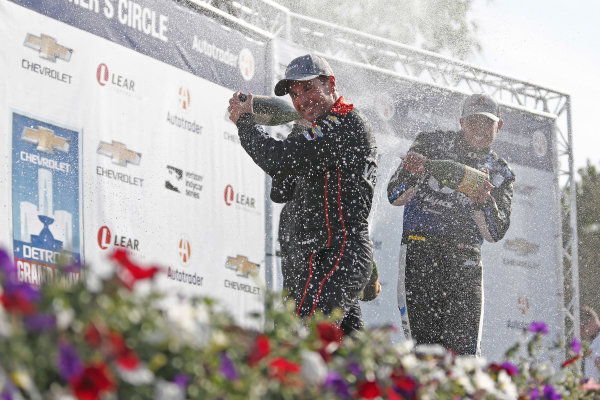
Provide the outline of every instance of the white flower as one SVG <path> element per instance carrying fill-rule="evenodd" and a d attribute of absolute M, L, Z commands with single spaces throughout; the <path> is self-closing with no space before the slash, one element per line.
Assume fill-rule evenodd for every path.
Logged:
<path fill-rule="evenodd" d="M 301 354 L 302 364 L 302 374 L 306 379 L 309 382 L 316 385 L 319 385 L 323 383 L 326 377 L 328 370 L 320 354 L 313 351 L 304 350 Z"/>
<path fill-rule="evenodd" d="M 140 385 L 147 384 L 152 382 L 154 378 L 154 374 L 148 369 L 146 365 L 140 363 L 135 369 L 131 370 L 119 367 L 117 367 L 117 371 L 119 375 L 124 381 L 129 383 L 133 385 Z"/>
<path fill-rule="evenodd" d="M 505 397 L 509 399 L 513 399 L 518 397 L 518 391 L 516 386 L 509 375 L 503 370 L 501 370 L 498 375 L 498 388 L 506 395 Z"/>
<path fill-rule="evenodd" d="M 474 372 L 473 380 L 476 388 L 485 390 L 487 392 L 492 394 L 496 392 L 495 383 L 493 379 L 489 375 L 478 369 Z"/>
<path fill-rule="evenodd" d="M 185 400 L 185 393 L 183 389 L 177 384 L 160 379 L 155 385 L 154 390 L 154 400 Z"/>
<path fill-rule="evenodd" d="M 185 299 L 172 305 L 167 308 L 168 329 L 170 330 L 172 338 L 176 339 L 179 343 L 187 343 L 198 346 L 203 346 L 207 344 L 211 334 L 211 329 L 208 308 L 203 302 L 192 306 L 190 302 Z"/>

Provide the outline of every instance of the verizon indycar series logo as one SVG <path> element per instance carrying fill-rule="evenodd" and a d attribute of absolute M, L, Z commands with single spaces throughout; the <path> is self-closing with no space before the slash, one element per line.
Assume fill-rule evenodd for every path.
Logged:
<path fill-rule="evenodd" d="M 189 197 L 200 199 L 200 193 L 203 189 L 203 176 L 197 174 L 190 171 L 184 171 L 183 169 L 170 165 L 166 165 L 166 173 L 165 188 L 171 191 L 184 194 Z"/>
<path fill-rule="evenodd" d="M 76 268 L 64 269 L 57 265 L 81 266 L 81 224 L 80 215 L 81 205 L 79 132 L 13 112 L 12 117 L 12 184 L 13 246 L 19 281 L 37 285 L 56 280 L 69 283 L 81 280 L 80 271 Z"/>
<path fill-rule="evenodd" d="M 47 62 L 41 64 L 37 62 L 39 59 L 34 60 L 27 58 L 21 59 L 21 67 L 26 70 L 38 75 L 56 80 L 70 85 L 72 81 L 72 76 L 55 68 L 56 60 L 61 60 L 65 62 L 69 62 L 73 53 L 73 49 L 67 47 L 59 43 L 55 38 L 43 33 L 38 36 L 29 32 L 25 38 L 23 45 L 28 48 L 33 50 L 38 53 L 39 57 Z M 51 62 L 49 65 L 47 61 Z"/>

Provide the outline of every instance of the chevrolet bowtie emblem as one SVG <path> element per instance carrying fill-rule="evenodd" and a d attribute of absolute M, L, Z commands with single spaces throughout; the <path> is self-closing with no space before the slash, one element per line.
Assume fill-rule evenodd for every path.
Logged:
<path fill-rule="evenodd" d="M 67 62 L 70 60 L 73 50 L 57 43 L 56 39 L 44 34 L 39 37 L 32 34 L 28 33 L 25 40 L 24 45 L 35 50 L 39 51 L 41 57 L 54 62 L 59 58 Z"/>
<path fill-rule="evenodd" d="M 247 257 L 239 255 L 235 257 L 227 257 L 226 267 L 230 269 L 235 270 L 239 275 L 248 276 L 249 274 L 253 274 L 257 272 L 259 265 L 254 263 L 250 262 Z"/>
<path fill-rule="evenodd" d="M 137 165 L 139 165 L 141 158 L 141 154 L 127 149 L 124 143 L 117 142 L 113 140 L 111 144 L 104 142 L 100 142 L 97 152 L 98 154 L 102 154 L 112 158 L 113 163 L 118 164 L 116 165 L 126 166 L 128 162 Z"/>
<path fill-rule="evenodd" d="M 539 249 L 539 245 L 529 242 L 523 238 L 518 238 L 511 240 L 506 240 L 504 247 L 509 250 L 516 252 L 518 255 L 525 256 L 537 253 Z"/>
<path fill-rule="evenodd" d="M 69 151 L 70 142 L 66 139 L 61 137 L 55 136 L 52 130 L 43 127 L 39 127 L 37 129 L 25 127 L 23 130 L 21 138 L 23 141 L 37 145 L 37 150 L 50 154 L 54 154 L 54 149 L 66 153 Z"/>

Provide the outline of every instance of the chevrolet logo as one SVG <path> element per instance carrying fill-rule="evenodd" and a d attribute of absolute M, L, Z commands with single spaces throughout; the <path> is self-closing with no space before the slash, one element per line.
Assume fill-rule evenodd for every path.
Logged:
<path fill-rule="evenodd" d="M 28 33 L 25 40 L 24 45 L 39 52 L 41 57 L 54 62 L 59 58 L 65 61 L 70 61 L 73 50 L 57 43 L 56 39 L 44 34 L 42 34 L 38 37 L 32 34 Z"/>
<path fill-rule="evenodd" d="M 233 270 L 237 272 L 239 276 L 248 277 L 249 274 L 255 275 L 258 272 L 259 264 L 256 264 L 249 261 L 247 257 L 239 255 L 235 257 L 228 257 L 225 265 L 227 269 L 228 268 Z"/>
<path fill-rule="evenodd" d="M 105 155 L 112 158 L 112 162 L 118 165 L 126 166 L 128 162 L 135 165 L 139 165 L 141 158 L 141 154 L 127 149 L 124 143 L 117 142 L 113 140 L 111 144 L 104 142 L 100 142 L 97 152 L 99 154 Z"/>
<path fill-rule="evenodd" d="M 55 136 L 53 130 L 38 126 L 37 130 L 32 128 L 24 127 L 21 138 L 23 141 L 37 145 L 37 150 L 50 154 L 54 154 L 54 149 L 66 153 L 69 151 L 70 143 L 67 139 L 57 136 Z"/>
<path fill-rule="evenodd" d="M 531 243 L 526 240 L 522 238 L 517 238 L 513 240 L 506 240 L 504 244 L 504 248 L 511 251 L 516 252 L 519 256 L 524 256 L 537 253 L 539 249 L 539 245 Z"/>

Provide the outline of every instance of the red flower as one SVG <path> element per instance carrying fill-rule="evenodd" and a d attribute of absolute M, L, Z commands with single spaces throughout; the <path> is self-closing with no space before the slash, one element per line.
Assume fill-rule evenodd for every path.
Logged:
<path fill-rule="evenodd" d="M 259 361 L 270 354 L 271 349 L 269 340 L 267 336 L 263 334 L 261 334 L 256 337 L 254 345 L 248 359 L 248 365 L 252 366 L 256 365 Z"/>
<path fill-rule="evenodd" d="M 379 397 L 382 393 L 380 387 L 376 381 L 360 381 L 357 386 L 358 388 L 358 393 L 357 393 L 360 398 L 369 399 L 373 399 Z"/>
<path fill-rule="evenodd" d="M 317 324 L 317 329 L 319 337 L 324 343 L 324 348 L 328 345 L 333 342 L 341 344 L 344 335 L 343 331 L 336 323 L 323 321 Z"/>
<path fill-rule="evenodd" d="M 115 389 L 114 381 L 106 364 L 102 363 L 97 363 L 99 364 L 86 366 L 81 374 L 74 377 L 69 381 L 69 383 L 75 396 L 80 400 L 93 400 L 100 399 L 103 393 L 107 391 L 111 391 Z"/>
<path fill-rule="evenodd" d="M 298 374 L 301 370 L 301 365 L 291 362 L 284 358 L 278 357 L 271 361 L 269 368 L 273 376 L 280 381 L 284 382 L 290 373 Z"/>
<path fill-rule="evenodd" d="M 140 361 L 136 353 L 131 349 L 127 346 L 123 338 L 120 333 L 116 332 L 111 332 L 109 335 L 110 348 L 109 349 L 110 355 L 114 356 L 118 365 L 122 368 L 130 370 L 136 369 Z"/>
<path fill-rule="evenodd" d="M 414 400 L 417 398 L 416 394 L 418 385 L 417 381 L 411 376 L 406 374 L 403 370 L 396 370 L 389 376 L 393 382 L 393 386 L 387 389 L 389 398 L 399 398 L 405 400 Z M 389 395 L 392 391 L 395 397 Z"/>
<path fill-rule="evenodd" d="M 118 263 L 122 267 L 117 275 L 119 279 L 127 289 L 132 290 L 135 284 L 139 280 L 152 279 L 157 272 L 161 271 L 161 268 L 154 266 L 147 268 L 142 267 L 134 263 L 129 259 L 127 251 L 123 249 L 116 249 L 110 258 Z"/>
<path fill-rule="evenodd" d="M 561 363 L 561 368 L 564 368 L 573 363 L 582 357 L 582 355 L 580 354 L 578 354 L 576 355 L 570 359 L 566 361 L 562 364 Z"/>
<path fill-rule="evenodd" d="M 37 302 L 41 296 L 37 290 L 25 283 L 18 284 L 7 284 L 0 297 L 0 301 L 6 310 L 10 313 L 15 313 L 27 316 L 35 314 L 37 310 Z"/>
<path fill-rule="evenodd" d="M 91 346 L 95 347 L 99 347 L 101 344 L 102 338 L 101 333 L 97 326 L 93 323 L 90 323 L 86 328 L 84 334 L 84 338 Z"/>

